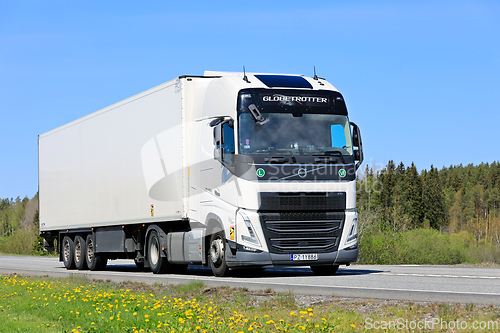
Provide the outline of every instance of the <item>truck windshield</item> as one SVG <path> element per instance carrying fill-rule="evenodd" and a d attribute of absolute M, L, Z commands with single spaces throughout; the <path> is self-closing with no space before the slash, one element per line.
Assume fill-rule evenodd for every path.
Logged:
<path fill-rule="evenodd" d="M 337 153 L 335 154 L 352 155 L 353 150 L 348 116 L 320 113 L 270 112 L 261 114 L 270 120 L 263 126 L 256 125 L 255 121 L 250 112 L 240 112 L 238 114 L 238 133 L 239 153 L 244 154 L 267 153 L 267 152 L 300 155 Z"/>

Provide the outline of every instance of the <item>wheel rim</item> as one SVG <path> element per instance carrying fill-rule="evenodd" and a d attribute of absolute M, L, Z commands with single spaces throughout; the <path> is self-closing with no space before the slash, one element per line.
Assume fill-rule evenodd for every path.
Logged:
<path fill-rule="evenodd" d="M 223 249 L 223 243 L 221 237 L 214 239 L 211 244 L 210 251 L 211 261 L 212 259 L 213 264 L 217 265 L 221 263 L 223 259 L 224 254 Z"/>
<path fill-rule="evenodd" d="M 75 258 L 77 262 L 80 262 L 81 260 L 81 255 L 82 249 L 81 242 L 78 240 L 76 240 L 75 243 Z"/>
<path fill-rule="evenodd" d="M 94 256 L 93 246 L 93 242 L 90 238 L 90 240 L 88 240 L 87 249 L 87 258 L 88 262 L 92 263 Z"/>
<path fill-rule="evenodd" d="M 70 245 L 68 240 L 65 240 L 64 245 L 64 258 L 65 262 L 69 262 L 70 258 Z"/>
<path fill-rule="evenodd" d="M 150 258 L 150 262 L 154 265 L 156 265 L 158 262 L 159 256 L 159 252 L 158 241 L 156 237 L 153 237 L 151 241 L 150 249 L 149 254 Z"/>

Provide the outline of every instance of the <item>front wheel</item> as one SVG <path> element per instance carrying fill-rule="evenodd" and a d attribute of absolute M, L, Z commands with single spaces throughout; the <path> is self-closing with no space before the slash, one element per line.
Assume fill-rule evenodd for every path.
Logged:
<path fill-rule="evenodd" d="M 315 275 L 325 276 L 334 275 L 337 271 L 339 267 L 339 265 L 327 265 L 325 266 L 312 266 L 310 267 L 312 271 L 313 271 Z"/>
<path fill-rule="evenodd" d="M 226 242 L 225 237 L 223 231 L 218 228 L 215 228 L 210 239 L 209 260 L 212 271 L 215 276 L 222 277 L 229 275 L 229 269 L 226 262 L 225 258 Z"/>

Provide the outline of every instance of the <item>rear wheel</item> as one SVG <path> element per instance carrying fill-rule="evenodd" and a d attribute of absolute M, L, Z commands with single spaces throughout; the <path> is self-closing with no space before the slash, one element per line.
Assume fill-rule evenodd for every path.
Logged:
<path fill-rule="evenodd" d="M 334 275 L 337 271 L 339 267 L 339 265 L 327 265 L 325 266 L 311 266 L 311 270 L 317 275 L 324 276 Z"/>
<path fill-rule="evenodd" d="M 86 261 L 86 252 L 87 250 L 86 245 L 86 241 L 79 235 L 75 237 L 74 244 L 75 249 L 74 254 L 75 265 L 78 270 L 84 270 L 88 269 L 88 267 Z"/>
<path fill-rule="evenodd" d="M 218 228 L 215 228 L 212 235 L 210 240 L 209 259 L 210 265 L 212 269 L 213 275 L 221 277 L 229 275 L 229 269 L 226 262 L 225 257 L 225 251 L 226 247 L 225 243 L 226 243 L 223 231 Z"/>
<path fill-rule="evenodd" d="M 168 270 L 169 264 L 166 258 L 161 256 L 161 252 L 160 241 L 157 231 L 153 230 L 150 234 L 148 238 L 148 259 L 150 266 L 151 271 L 155 274 L 164 274 Z"/>
<path fill-rule="evenodd" d="M 86 263 L 88 267 L 91 271 L 102 270 L 104 270 L 107 264 L 107 259 L 100 255 L 96 255 L 95 252 L 95 247 L 93 238 L 91 234 L 86 237 L 86 251 L 85 255 Z"/>
<path fill-rule="evenodd" d="M 64 264 L 67 270 L 68 269 L 74 269 L 75 267 L 74 254 L 74 243 L 72 239 L 68 236 L 64 236 L 62 243 L 62 256 Z"/>

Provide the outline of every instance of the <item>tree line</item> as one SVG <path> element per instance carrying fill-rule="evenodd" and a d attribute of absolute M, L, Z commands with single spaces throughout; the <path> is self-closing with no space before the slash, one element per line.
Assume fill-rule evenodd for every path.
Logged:
<path fill-rule="evenodd" d="M 500 245 L 500 164 L 496 162 L 477 165 L 457 166 L 444 167 L 439 170 L 431 166 L 430 170 L 424 170 L 419 173 L 414 163 L 406 167 L 402 162 L 397 165 L 391 159 L 383 170 L 376 170 L 367 166 L 357 182 L 357 204 L 360 217 L 360 224 L 365 228 L 369 226 L 383 232 L 401 232 L 414 229 L 433 229 L 450 234 L 464 232 L 471 234 L 477 240 Z"/>
<path fill-rule="evenodd" d="M 22 200 L 19 196 L 15 199 L 11 198 L 0 199 L 0 253 L 26 254 L 43 253 L 43 240 L 38 234 L 38 194 L 32 198 L 24 197 Z"/>
<path fill-rule="evenodd" d="M 500 163 L 496 162 L 488 164 L 443 167 L 439 170 L 431 166 L 430 170 L 419 171 L 415 165 L 406 166 L 402 163 L 396 164 L 391 160 L 384 168 L 378 169 L 367 166 L 357 179 L 357 199 L 360 263 L 387 264 L 427 264 L 492 263 L 500 264 Z M 43 254 L 43 240 L 38 234 L 38 194 L 32 198 L 0 199 L 0 253 L 35 254 Z"/>

